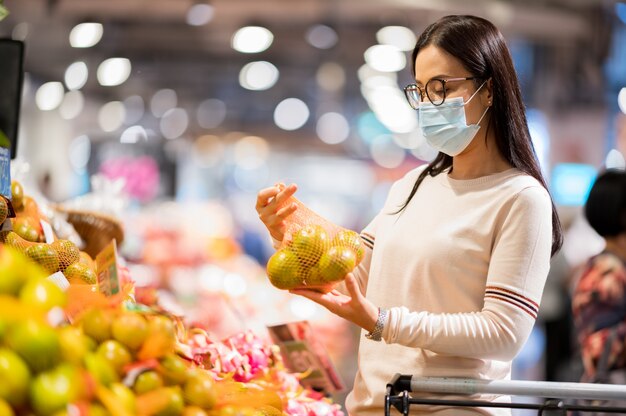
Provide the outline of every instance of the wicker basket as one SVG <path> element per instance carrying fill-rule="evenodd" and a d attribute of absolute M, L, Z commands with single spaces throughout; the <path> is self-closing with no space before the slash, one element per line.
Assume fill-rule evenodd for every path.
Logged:
<path fill-rule="evenodd" d="M 56 210 L 67 215 L 67 221 L 72 225 L 83 240 L 85 244 L 84 250 L 93 258 L 113 239 L 115 239 L 119 247 L 123 241 L 124 237 L 124 233 L 122 225 L 118 220 L 108 215 L 100 213 L 88 211 L 67 209 L 60 207 L 55 207 Z"/>

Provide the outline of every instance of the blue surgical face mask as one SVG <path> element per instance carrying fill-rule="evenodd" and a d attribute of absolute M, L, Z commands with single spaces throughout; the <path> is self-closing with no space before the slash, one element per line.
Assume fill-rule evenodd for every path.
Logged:
<path fill-rule="evenodd" d="M 482 87 L 486 83 L 483 83 L 469 99 L 465 103 L 462 97 L 447 99 L 443 104 L 436 106 L 429 102 L 421 103 L 418 110 L 419 120 L 419 126 L 428 144 L 436 150 L 451 156 L 455 156 L 465 150 L 480 128 L 480 123 L 489 109 L 487 108 L 476 124 L 467 125 L 464 106 L 469 103 Z"/>

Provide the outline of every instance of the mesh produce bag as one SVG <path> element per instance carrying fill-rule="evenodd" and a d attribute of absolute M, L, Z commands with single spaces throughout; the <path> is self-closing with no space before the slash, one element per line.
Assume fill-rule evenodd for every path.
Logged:
<path fill-rule="evenodd" d="M 295 197 L 291 197 L 284 204 L 297 204 L 297 210 L 287 218 L 287 229 L 279 250 L 270 258 L 267 264 L 267 273 L 271 284 L 280 289 L 290 289 L 301 288 L 312 289 L 324 292 L 328 292 L 359 264 L 364 254 L 364 247 L 358 233 L 336 225 L 311 210 Z"/>
<path fill-rule="evenodd" d="M 1 243 L 14 248 L 28 256 L 32 260 L 40 265 L 50 274 L 61 271 L 71 284 L 95 284 L 97 279 L 93 262 L 89 263 L 90 258 L 83 252 L 81 252 L 75 244 L 68 240 L 57 240 L 50 244 L 33 242 L 26 240 L 13 231 L 4 230 L 0 234 L 0 241 Z"/>

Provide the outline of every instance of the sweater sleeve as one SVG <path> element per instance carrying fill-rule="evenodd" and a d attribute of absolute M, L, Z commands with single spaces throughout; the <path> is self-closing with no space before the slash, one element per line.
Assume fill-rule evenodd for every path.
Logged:
<path fill-rule="evenodd" d="M 410 311 L 405 307 L 390 308 L 388 320 L 383 333 L 386 342 L 427 349 L 437 353 L 482 359 L 513 360 L 529 336 L 537 316 L 538 308 L 549 268 L 552 241 L 551 200 L 546 190 L 538 185 L 521 190 L 505 210 L 505 215 L 495 235 L 486 282 L 482 309 L 476 312 L 458 313 L 432 313 L 424 311 Z"/>

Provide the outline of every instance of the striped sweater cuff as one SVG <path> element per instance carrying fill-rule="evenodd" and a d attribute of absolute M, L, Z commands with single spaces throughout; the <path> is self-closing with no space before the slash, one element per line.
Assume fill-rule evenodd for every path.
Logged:
<path fill-rule="evenodd" d="M 366 232 L 362 232 L 360 235 L 362 242 L 363 240 L 364 245 L 370 249 L 373 249 L 375 241 L 375 237 L 372 235 Z"/>
<path fill-rule="evenodd" d="M 485 299 L 489 298 L 499 302 L 502 302 L 511 305 L 520 309 L 526 313 L 534 319 L 538 318 L 537 317 L 539 306 L 536 302 L 512 290 L 496 286 L 487 286 L 485 290 Z"/>

